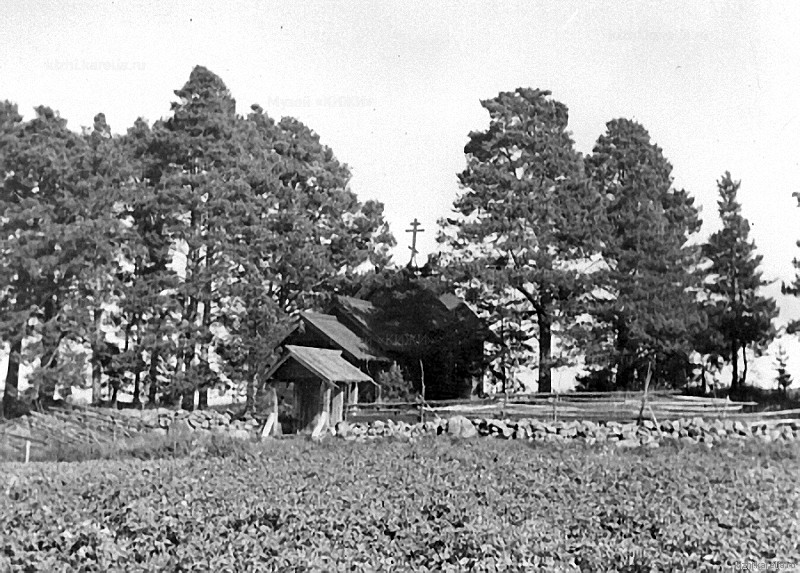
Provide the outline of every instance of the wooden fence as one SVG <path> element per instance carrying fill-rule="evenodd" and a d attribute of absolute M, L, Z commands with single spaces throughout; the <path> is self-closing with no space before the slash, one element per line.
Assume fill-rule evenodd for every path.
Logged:
<path fill-rule="evenodd" d="M 754 402 L 736 402 L 723 398 L 684 396 L 675 391 L 653 391 L 646 392 L 571 393 L 498 395 L 483 399 L 378 403 L 349 405 L 347 409 L 348 419 L 355 421 L 383 419 L 423 420 L 434 416 L 445 417 L 460 415 L 470 417 L 518 419 L 525 418 L 554 421 L 565 420 L 616 421 L 622 422 L 634 421 L 640 418 L 663 420 L 698 417 L 720 419 L 737 419 L 750 422 L 773 418 L 791 418 L 800 416 L 800 410 L 786 410 L 771 412 L 747 412 L 749 408 L 758 405 Z"/>

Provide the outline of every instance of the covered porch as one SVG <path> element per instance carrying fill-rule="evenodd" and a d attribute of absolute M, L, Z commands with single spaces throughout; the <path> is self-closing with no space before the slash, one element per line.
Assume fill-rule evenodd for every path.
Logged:
<path fill-rule="evenodd" d="M 334 350 L 292 345 L 285 345 L 282 356 L 265 375 L 267 387 L 272 395 L 271 406 L 274 419 L 278 420 L 278 386 L 284 384 L 291 388 L 291 395 L 293 410 L 294 431 L 298 433 L 310 433 L 322 422 L 331 426 L 343 420 L 345 416 L 345 403 L 353 404 L 358 402 L 358 384 L 365 382 L 375 383 L 372 378 L 342 358 L 340 350 Z"/>

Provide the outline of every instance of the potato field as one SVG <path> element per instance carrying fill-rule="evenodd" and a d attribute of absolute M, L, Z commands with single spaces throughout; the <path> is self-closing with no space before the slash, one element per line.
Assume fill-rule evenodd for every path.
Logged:
<path fill-rule="evenodd" d="M 800 447 L 792 443 L 729 442 L 710 448 L 673 443 L 657 449 L 617 450 L 613 448 L 492 440 L 463 441 L 440 437 L 411 442 L 388 439 L 359 443 L 333 440 L 317 443 L 294 439 L 265 443 L 209 444 L 186 455 L 152 460 L 125 459 L 64 463 L 1 464 L 0 473 L 0 570 L 25 571 L 623 571 L 734 570 L 741 562 L 784 563 L 800 560 L 800 494 L 796 481 L 800 471 Z"/>

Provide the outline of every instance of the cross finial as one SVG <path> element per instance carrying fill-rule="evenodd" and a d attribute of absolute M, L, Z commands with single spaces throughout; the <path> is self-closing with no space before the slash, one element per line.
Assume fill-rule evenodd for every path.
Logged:
<path fill-rule="evenodd" d="M 409 266 L 417 267 L 416 256 L 418 252 L 416 248 L 417 234 L 424 231 L 424 229 L 419 228 L 420 222 L 415 218 L 410 224 L 412 228 L 405 231 L 411 233 L 412 233 L 412 244 L 409 248 L 411 251 L 411 258 L 409 264 Z"/>

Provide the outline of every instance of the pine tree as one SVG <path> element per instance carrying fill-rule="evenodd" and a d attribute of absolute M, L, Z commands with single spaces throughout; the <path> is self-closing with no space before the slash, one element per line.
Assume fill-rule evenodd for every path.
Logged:
<path fill-rule="evenodd" d="M 36 117 L 24 123 L 14 119 L 14 107 L 5 106 L 4 136 L 11 139 L 2 156 L 4 179 L 0 207 L 3 214 L 0 242 L 0 267 L 6 268 L 0 288 L 5 294 L 5 304 L 10 312 L 4 316 L 2 330 L 11 342 L 12 351 L 7 375 L 9 391 L 12 395 L 18 379 L 19 362 L 24 354 L 29 362 L 39 361 L 30 376 L 33 398 L 52 401 L 57 386 L 80 374 L 69 361 L 59 362 L 59 354 L 64 341 L 81 337 L 71 319 L 69 298 L 81 275 L 97 264 L 97 244 L 92 231 L 93 223 L 82 218 L 75 207 L 84 203 L 82 187 L 86 174 L 77 167 L 87 145 L 79 135 L 67 129 L 67 122 L 51 109 L 44 106 L 36 107 Z M 25 345 L 26 338 L 31 337 L 30 344 Z"/>
<path fill-rule="evenodd" d="M 686 245 L 689 238 L 701 225 L 693 199 L 685 191 L 672 188 L 671 166 L 643 126 L 628 119 L 617 119 L 608 123 L 606 133 L 599 138 L 591 156 L 587 160 L 587 170 L 602 197 L 609 228 L 604 243 L 603 258 L 608 270 L 601 274 L 603 288 L 597 290 L 593 314 L 598 325 L 609 330 L 607 335 L 599 327 L 595 345 L 606 350 L 604 359 L 598 364 L 611 378 L 615 387 L 630 388 L 640 384 L 650 369 L 656 381 L 679 383 L 688 377 L 688 358 L 694 331 L 702 326 L 702 315 L 695 304 L 691 289 L 697 282 L 691 271 L 696 259 L 696 251 Z M 605 354 L 597 348 L 589 350 L 591 355 L 599 357 Z"/>
<path fill-rule="evenodd" d="M 554 332 L 563 331 L 579 311 L 578 302 L 591 288 L 591 278 L 579 268 L 597 251 L 599 231 L 604 225 L 599 196 L 584 175 L 583 163 L 567 130 L 568 114 L 566 106 L 550 98 L 550 91 L 521 88 L 481 102 L 491 117 L 487 131 L 471 132 L 466 146 L 467 166 L 459 177 L 463 192 L 453 205 L 460 218 L 443 221 L 441 239 L 460 276 L 459 283 L 467 285 L 474 279 L 496 294 L 498 302 L 517 294 L 525 300 L 524 312 L 533 312 L 538 338 L 539 392 L 551 392 L 551 369 L 558 364 L 552 353 Z"/>
<path fill-rule="evenodd" d="M 4 406 L 16 401 L 20 361 L 39 362 L 33 379 L 42 396 L 51 398 L 71 362 L 59 359 L 72 347 L 90 350 L 94 402 L 100 401 L 104 379 L 108 379 L 114 400 L 119 390 L 132 387 L 135 403 L 146 385 L 150 403 L 160 394 L 182 398 L 187 406 L 199 389 L 201 407 L 213 385 L 243 382 L 252 390 L 269 362 L 287 315 L 310 305 L 365 262 L 385 267 L 394 240 L 384 219 L 382 204 L 372 201 L 362 203 L 348 186 L 350 172 L 306 125 L 289 117 L 275 123 L 257 105 L 247 118 L 236 115 L 234 99 L 218 76 L 198 65 L 177 95 L 170 117 L 150 127 L 140 118 L 124 136 L 113 137 L 102 113 L 97 115 L 93 127 L 78 135 L 53 111 L 42 106 L 33 120 L 24 123 L 14 104 L 0 103 L 0 167 L 3 177 L 0 193 L 0 335 L 11 347 Z M 123 341 L 119 346 L 106 338 L 105 331 L 115 327 Z"/>
<path fill-rule="evenodd" d="M 746 383 L 748 346 L 759 352 L 774 338 L 775 331 L 771 321 L 777 316 L 777 308 L 774 300 L 760 294 L 759 289 L 770 283 L 763 280 L 759 268 L 763 257 L 756 254 L 756 244 L 749 237 L 750 223 L 741 215 L 741 204 L 736 199 L 741 183 L 732 179 L 730 173 L 726 172 L 717 184 L 720 198 L 718 202 L 719 212 L 723 227 L 712 235 L 703 247 L 703 254 L 711 263 L 704 285 L 708 300 L 705 305 L 711 327 L 719 333 L 725 344 L 718 353 L 733 365 L 731 390 L 736 391 Z M 741 351 L 745 369 L 740 377 L 739 368 L 739 351 Z"/>
<path fill-rule="evenodd" d="M 121 201 L 125 219 L 133 229 L 128 244 L 131 255 L 128 266 L 118 277 L 122 285 L 120 308 L 123 319 L 125 338 L 123 351 L 117 357 L 118 367 L 131 373 L 134 386 L 134 399 L 140 398 L 137 390 L 147 387 L 148 403 L 155 404 L 159 393 L 168 385 L 170 378 L 169 368 L 179 327 L 180 305 L 176 296 L 181 280 L 172 264 L 175 240 L 171 229 L 177 227 L 175 201 L 171 194 L 153 184 L 158 178 L 160 171 L 159 159 L 150 150 L 155 146 L 153 131 L 140 117 L 120 140 L 120 145 L 131 164 L 132 176 L 127 186 L 127 191 Z"/>
<path fill-rule="evenodd" d="M 15 413 L 18 396 L 19 368 L 28 319 L 28 310 L 26 302 L 31 295 L 24 273 L 18 271 L 18 266 L 9 263 L 10 252 L 17 247 L 10 239 L 21 221 L 13 226 L 5 210 L 20 202 L 26 194 L 24 189 L 13 182 L 14 164 L 13 158 L 19 153 L 19 143 L 23 117 L 18 112 L 17 106 L 4 100 L 0 105 L 0 171 L 3 176 L 2 188 L 0 188 L 0 210 L 3 214 L 3 218 L 0 222 L 2 233 L 0 237 L 0 256 L 4 264 L 0 264 L 0 335 L 3 341 L 9 341 L 9 353 L 2 407 L 0 415 L 10 416 Z"/>

